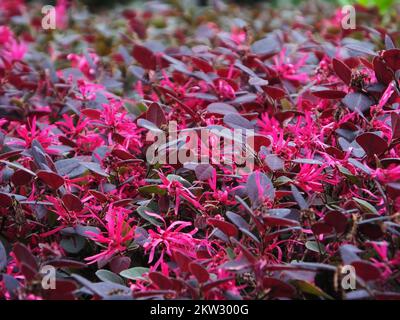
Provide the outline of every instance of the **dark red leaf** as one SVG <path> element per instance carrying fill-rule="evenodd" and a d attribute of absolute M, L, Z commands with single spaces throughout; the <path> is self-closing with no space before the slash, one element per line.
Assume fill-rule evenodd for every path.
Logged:
<path fill-rule="evenodd" d="M 345 65 L 349 67 L 351 69 L 358 67 L 360 63 L 360 59 L 357 57 L 349 57 L 344 60 Z"/>
<path fill-rule="evenodd" d="M 253 136 L 247 138 L 247 143 L 252 142 L 252 143 L 254 146 L 254 150 L 257 154 L 261 149 L 261 147 L 267 147 L 271 145 L 271 139 L 268 137 L 263 135 L 257 134 Z"/>
<path fill-rule="evenodd" d="M 191 57 L 193 64 L 199 69 L 205 72 L 206 73 L 211 72 L 213 71 L 213 67 L 205 60 L 200 58 L 195 57 Z"/>
<path fill-rule="evenodd" d="M 65 206 L 68 210 L 75 211 L 80 211 L 83 209 L 83 205 L 79 198 L 76 196 L 72 194 L 65 194 L 64 196 L 63 194 L 62 200 Z"/>
<path fill-rule="evenodd" d="M 373 67 L 375 74 L 376 77 L 380 83 L 387 85 L 393 80 L 393 73 L 389 68 L 382 58 L 383 57 L 376 56 L 373 60 Z"/>
<path fill-rule="evenodd" d="M 394 292 L 386 292 L 384 293 L 378 293 L 374 295 L 374 299 L 375 298 L 378 300 L 400 300 L 400 293 Z"/>
<path fill-rule="evenodd" d="M 150 272 L 148 276 L 149 276 L 150 280 L 155 284 L 162 290 L 167 290 L 171 289 L 173 285 L 172 284 L 171 280 L 159 272 Z"/>
<path fill-rule="evenodd" d="M 77 289 L 77 284 L 73 281 L 67 280 L 63 280 L 57 279 L 55 285 L 55 289 L 47 290 L 45 290 L 44 294 L 47 300 L 75 300 L 75 297 L 73 293 Z"/>
<path fill-rule="evenodd" d="M 23 263 L 20 264 L 21 272 L 24 276 L 27 281 L 29 281 L 33 280 L 38 273 L 37 270 L 36 270 L 27 264 Z"/>
<path fill-rule="evenodd" d="M 324 150 L 327 152 L 327 153 L 335 158 L 342 160 L 345 157 L 346 153 L 339 149 L 334 147 L 329 147 Z"/>
<path fill-rule="evenodd" d="M 400 117 L 397 113 L 393 112 L 391 114 L 391 121 L 392 135 L 392 139 L 399 139 L 400 137 Z"/>
<path fill-rule="evenodd" d="M 280 226 L 284 227 L 297 226 L 300 224 L 297 221 L 289 219 L 277 217 L 275 216 L 270 216 L 264 215 L 263 217 L 264 223 L 270 227 L 276 227 Z"/>
<path fill-rule="evenodd" d="M 60 187 L 64 184 L 64 178 L 59 175 L 53 172 L 41 170 L 37 172 L 37 176 L 45 183 L 50 187 L 54 189 L 58 189 Z"/>
<path fill-rule="evenodd" d="M 11 196 L 8 196 L 10 195 L 4 193 L 0 193 L 0 207 L 6 208 L 11 206 L 13 201 Z"/>
<path fill-rule="evenodd" d="M 207 223 L 219 229 L 229 237 L 236 237 L 238 234 L 238 229 L 232 224 L 228 222 L 222 220 L 211 218 L 207 220 Z"/>
<path fill-rule="evenodd" d="M 132 54 L 135 59 L 146 69 L 155 70 L 156 68 L 156 58 L 153 52 L 149 49 L 143 46 L 136 44 L 133 49 Z"/>
<path fill-rule="evenodd" d="M 97 120 L 101 118 L 101 110 L 93 109 L 82 109 L 81 112 L 83 114 L 88 117 L 88 118 Z"/>
<path fill-rule="evenodd" d="M 286 94 L 284 90 L 278 87 L 270 86 L 263 86 L 262 89 L 272 98 L 276 100 L 279 99 L 283 98 L 285 95 Z"/>
<path fill-rule="evenodd" d="M 11 151 L 0 154 L 0 160 L 8 159 L 15 156 L 19 155 L 22 151 L 18 150 L 14 150 L 16 151 Z"/>
<path fill-rule="evenodd" d="M 296 291 L 296 289 L 291 285 L 286 283 L 281 280 L 275 278 L 269 277 L 265 277 L 263 280 L 263 288 L 269 290 L 268 294 L 270 297 L 277 298 L 291 298 L 295 295 Z"/>
<path fill-rule="evenodd" d="M 32 269 L 34 270 L 38 270 L 38 265 L 35 258 L 28 248 L 23 244 L 19 243 L 16 243 L 13 248 L 13 252 L 17 260 L 20 264 L 24 263 Z"/>
<path fill-rule="evenodd" d="M 328 224 L 323 222 L 318 222 L 314 224 L 313 224 L 311 228 L 314 234 L 318 235 L 323 234 L 331 234 L 334 230 L 334 228 Z"/>
<path fill-rule="evenodd" d="M 324 221 L 335 229 L 337 233 L 342 233 L 346 230 L 347 224 L 347 219 L 345 215 L 338 211 L 329 211 L 324 217 Z"/>
<path fill-rule="evenodd" d="M 311 91 L 313 92 L 311 93 L 317 97 L 324 99 L 341 99 L 345 97 L 346 95 L 347 94 L 343 91 L 335 90 L 319 90 L 315 91 Z"/>
<path fill-rule="evenodd" d="M 135 158 L 132 154 L 124 150 L 120 149 L 113 149 L 112 154 L 120 159 L 125 160 L 134 160 Z"/>
<path fill-rule="evenodd" d="M 368 156 L 371 156 L 375 154 L 379 156 L 383 153 L 388 149 L 388 145 L 386 141 L 375 133 L 366 132 L 358 136 L 357 136 L 356 140 L 358 144 L 362 147 Z"/>
<path fill-rule="evenodd" d="M 379 82 L 384 84 L 387 85 L 393 80 L 393 73 L 386 64 L 382 57 L 376 56 L 378 57 L 375 57 L 373 61 L 372 61 L 375 73 L 375 75 Z"/>
<path fill-rule="evenodd" d="M 14 185 L 19 186 L 26 185 L 30 183 L 32 179 L 32 175 L 23 170 L 16 170 L 13 175 L 12 174 L 11 180 Z"/>
<path fill-rule="evenodd" d="M 333 68 L 337 76 L 347 85 L 349 85 L 351 81 L 351 78 L 352 74 L 351 70 L 346 64 L 339 60 L 335 58 L 333 58 L 332 63 Z"/>
<path fill-rule="evenodd" d="M 389 196 L 393 199 L 395 199 L 400 196 L 400 183 L 392 182 L 394 183 L 388 183 L 386 186 L 386 190 Z"/>
<path fill-rule="evenodd" d="M 234 277 L 225 277 L 227 278 L 220 279 L 213 281 L 208 282 L 207 284 L 203 286 L 204 293 L 216 287 L 226 284 L 226 283 L 234 280 Z"/>
<path fill-rule="evenodd" d="M 384 51 L 383 52 L 382 57 L 389 68 L 394 72 L 395 72 L 400 69 L 400 49 L 392 49 Z"/>
<path fill-rule="evenodd" d="M 164 112 L 160 105 L 156 103 L 151 103 L 147 111 L 146 112 L 146 119 L 154 123 L 159 127 L 167 123 L 166 117 Z"/>
<path fill-rule="evenodd" d="M 189 263 L 193 262 L 192 261 L 192 259 L 186 254 L 178 250 L 173 250 L 172 253 L 173 260 L 177 263 L 180 269 L 184 272 L 188 272 L 189 270 Z"/>
<path fill-rule="evenodd" d="M 93 196 L 99 201 L 103 203 L 108 201 L 107 196 L 100 192 L 96 190 L 89 190 L 89 193 Z"/>
<path fill-rule="evenodd" d="M 378 240 L 382 238 L 384 234 L 383 230 L 381 225 L 377 223 L 365 223 L 358 226 L 358 229 L 361 234 L 371 240 Z"/>
<path fill-rule="evenodd" d="M 59 136 L 58 139 L 63 145 L 70 146 L 70 147 L 74 148 L 78 145 L 75 142 L 70 139 L 66 138 L 68 137 L 63 136 Z"/>
<path fill-rule="evenodd" d="M 61 258 L 63 259 L 50 260 L 46 262 L 47 264 L 52 266 L 56 268 L 75 268 L 73 269 L 85 268 L 86 266 L 86 264 L 82 262 L 74 260 L 66 259 Z"/>
<path fill-rule="evenodd" d="M 190 272 L 195 276 L 198 281 L 198 282 L 203 283 L 209 280 L 209 274 L 208 272 L 204 267 L 199 264 L 195 262 L 191 262 L 189 265 Z"/>
<path fill-rule="evenodd" d="M 131 263 L 131 258 L 124 256 L 114 257 L 110 262 L 110 268 L 112 272 L 119 274 L 120 272 L 129 268 Z"/>
<path fill-rule="evenodd" d="M 355 261 L 351 263 L 353 264 L 352 265 L 355 269 L 357 277 L 359 277 L 365 281 L 370 281 L 379 279 L 381 274 L 380 270 L 371 263 L 366 261 Z"/>

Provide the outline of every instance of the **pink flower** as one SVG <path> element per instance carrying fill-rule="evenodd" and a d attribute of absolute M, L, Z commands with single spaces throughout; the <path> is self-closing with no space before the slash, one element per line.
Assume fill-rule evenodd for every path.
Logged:
<path fill-rule="evenodd" d="M 390 165 L 387 169 L 382 168 L 378 168 L 373 171 L 371 175 L 380 181 L 380 182 L 385 183 L 395 182 L 400 180 L 400 166 L 396 165 Z"/>
<path fill-rule="evenodd" d="M 82 101 L 88 101 L 95 100 L 97 91 L 98 92 L 104 90 L 104 86 L 90 82 L 83 79 L 79 79 L 77 82 L 78 87 L 79 91 L 79 94 L 75 94 L 76 98 Z"/>
<path fill-rule="evenodd" d="M 112 103 L 103 105 L 102 119 L 100 121 L 104 123 L 108 128 L 107 137 L 108 135 L 108 141 L 111 145 L 114 139 L 116 139 L 118 143 L 121 143 L 125 149 L 129 149 L 139 153 L 142 143 L 140 137 L 140 133 L 141 131 L 129 116 L 127 112 L 123 109 L 122 102 L 118 101 L 113 101 Z"/>
<path fill-rule="evenodd" d="M 28 50 L 28 46 L 23 42 L 16 40 L 12 31 L 6 26 L 0 26 L 0 55 L 9 62 L 22 60 Z"/>
<path fill-rule="evenodd" d="M 304 66 L 306 61 L 308 57 L 308 54 L 303 54 L 303 56 L 294 63 L 287 54 L 287 48 L 283 48 L 278 55 L 274 57 L 275 66 L 276 70 L 283 78 L 291 81 L 295 81 L 301 83 L 306 83 L 309 79 L 308 74 L 299 70 Z"/>
<path fill-rule="evenodd" d="M 132 220 L 128 216 L 130 211 L 120 207 L 114 207 L 110 205 L 105 217 L 106 225 L 104 225 L 106 232 L 98 233 L 87 231 L 86 234 L 94 241 L 106 246 L 106 249 L 98 254 L 85 258 L 90 264 L 97 262 L 103 264 L 107 262 L 116 254 L 125 251 L 134 237 L 134 227 L 129 226 Z"/>
<path fill-rule="evenodd" d="M 174 179 L 168 180 L 163 173 L 159 170 L 159 175 L 162 182 L 162 186 L 161 184 L 159 188 L 166 189 L 171 196 L 175 196 L 175 215 L 179 214 L 178 213 L 181 199 L 181 197 L 190 203 L 196 208 L 200 210 L 204 210 L 200 203 L 196 200 L 196 196 L 192 194 L 192 192 L 179 181 Z"/>
<path fill-rule="evenodd" d="M 188 222 L 178 221 L 174 221 L 168 228 L 164 230 L 157 226 L 157 232 L 149 229 L 149 238 L 144 245 L 145 251 L 150 253 L 148 262 L 151 263 L 155 256 L 156 250 L 159 246 L 161 250 L 159 259 L 154 265 L 155 270 L 162 262 L 164 258 L 164 253 L 166 253 L 170 256 L 172 256 L 171 250 L 176 249 L 182 249 L 187 252 L 194 254 L 197 240 L 192 237 L 197 232 L 196 228 L 189 232 L 181 232 L 183 229 L 192 225 L 192 223 Z"/>
<path fill-rule="evenodd" d="M 57 0 L 57 4 L 55 8 L 56 12 L 56 24 L 57 28 L 63 30 L 67 28 L 68 24 L 68 4 L 69 0 Z"/>
<path fill-rule="evenodd" d="M 233 41 L 238 45 L 242 44 L 246 41 L 247 35 L 246 36 L 246 31 L 241 28 L 235 27 L 234 26 L 231 30 L 231 37 L 232 41 Z"/>
<path fill-rule="evenodd" d="M 25 3 L 24 5 L 25 0 L 2 0 L 0 3 L 0 13 L 1 11 L 3 15 L 10 17 L 14 16 L 19 15 L 22 13 L 25 8 Z"/>
<path fill-rule="evenodd" d="M 308 192 L 308 191 L 323 192 L 323 183 L 328 183 L 333 185 L 337 183 L 337 177 L 329 177 L 326 173 L 322 172 L 328 167 L 324 165 L 317 166 L 319 165 L 303 164 L 305 165 L 301 165 L 299 173 L 297 173 L 295 180 L 295 184 L 304 190 Z"/>
<path fill-rule="evenodd" d="M 12 35 L 13 34 L 9 27 L 5 26 L 0 26 L 0 44 L 3 45 L 8 42 L 11 41 Z"/>
<path fill-rule="evenodd" d="M 15 127 L 19 136 L 24 139 L 24 141 L 20 140 L 14 144 L 22 145 L 27 148 L 30 147 L 33 140 L 37 140 L 45 148 L 49 147 L 52 144 L 54 135 L 51 132 L 53 126 L 47 125 L 42 128 L 39 127 L 35 116 L 32 121 L 28 121 L 28 124 Z"/>
<path fill-rule="evenodd" d="M 90 79 L 92 79 L 96 72 L 96 68 L 100 60 L 100 58 L 94 53 L 87 53 L 87 55 L 80 55 L 72 53 L 67 56 L 68 60 L 70 60 L 72 65 L 72 67 L 77 68 L 83 73 Z"/>

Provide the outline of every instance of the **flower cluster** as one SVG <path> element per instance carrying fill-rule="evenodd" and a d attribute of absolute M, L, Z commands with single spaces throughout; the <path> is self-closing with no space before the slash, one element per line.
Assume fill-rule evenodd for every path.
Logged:
<path fill-rule="evenodd" d="M 91 13 L 73 1 L 58 1 L 56 9 L 58 29 L 42 30 L 40 6 L 22 1 L 4 1 L 0 2 L 0 299 L 109 299 L 117 291 L 120 298 L 167 299 L 400 299 L 400 48 L 398 12 L 383 19 L 374 9 L 358 8 L 357 30 L 342 30 L 339 11 L 332 10 L 332 4 L 302 4 L 301 11 L 285 12 L 263 5 L 258 9 L 215 1 L 215 7 L 183 11 L 178 0 L 174 5 L 152 1 L 135 10 L 120 7 L 104 12 Z M 197 132 L 201 129 L 216 128 L 253 130 L 253 171 L 238 171 L 234 163 L 149 163 L 145 152 L 152 146 L 148 133 L 168 133 L 168 124 L 175 121 L 179 132 Z M 46 265 L 57 269 L 55 290 L 45 290 L 40 285 Z M 343 287 L 344 268 L 353 270 L 355 288 Z"/>

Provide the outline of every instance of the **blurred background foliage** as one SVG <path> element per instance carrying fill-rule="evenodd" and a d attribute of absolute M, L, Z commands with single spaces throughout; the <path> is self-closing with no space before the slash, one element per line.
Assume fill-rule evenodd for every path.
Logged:
<path fill-rule="evenodd" d="M 338 0 L 339 4 L 344 5 L 352 4 L 357 3 L 367 7 L 371 7 L 373 6 L 378 7 L 381 13 L 385 13 L 396 3 L 400 3 L 400 0 Z"/>
<path fill-rule="evenodd" d="M 359 4 L 368 7 L 377 7 L 380 11 L 383 14 L 387 13 L 393 5 L 400 2 L 400 0 L 321 0 L 319 1 L 340 5 L 350 5 Z M 118 4 L 141 3 L 150 2 L 143 0 L 77 0 L 77 1 L 85 4 L 93 10 L 106 7 L 111 7 Z M 301 5 L 300 4 L 309 0 L 224 0 L 225 3 L 237 3 L 243 5 L 251 5 L 257 3 L 268 3 L 274 6 Z M 212 4 L 213 0 L 166 0 L 160 2 L 184 2 L 204 6 Z M 41 2 L 47 4 L 54 4 L 56 0 L 30 0 L 30 2 Z"/>

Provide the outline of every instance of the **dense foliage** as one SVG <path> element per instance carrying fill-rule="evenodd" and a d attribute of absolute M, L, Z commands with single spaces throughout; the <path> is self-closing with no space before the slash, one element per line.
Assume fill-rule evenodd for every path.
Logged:
<path fill-rule="evenodd" d="M 383 20 L 375 9 L 357 8 L 357 29 L 348 31 L 341 28 L 342 12 L 328 4 L 312 2 L 297 8 L 240 7 L 216 1 L 213 8 L 183 7 L 179 1 L 168 3 L 149 2 L 134 9 L 118 8 L 94 14 L 61 0 L 56 6 L 57 30 L 43 30 L 41 6 L 21 0 L 1 0 L 0 8 L 0 297 L 4 299 L 89 299 L 93 298 L 190 299 L 387 299 L 400 297 L 400 158 L 400 75 L 399 22 L 395 6 Z M 178 122 L 178 130 L 190 131 L 213 126 L 255 129 L 255 166 L 253 172 L 238 174 L 235 165 L 217 164 L 188 165 L 150 163 L 144 154 L 151 143 L 145 139 L 149 131 L 166 131 L 170 121 Z M 43 266 L 56 267 L 56 290 L 42 287 Z M 342 268 L 351 265 L 356 272 L 356 290 L 344 290 Z"/>

